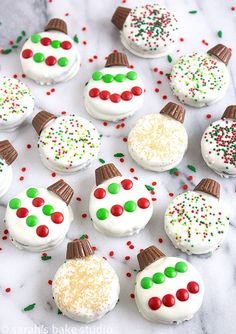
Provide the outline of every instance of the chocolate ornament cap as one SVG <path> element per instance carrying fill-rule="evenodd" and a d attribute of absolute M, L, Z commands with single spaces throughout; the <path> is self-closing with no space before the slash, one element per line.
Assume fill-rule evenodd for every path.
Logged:
<path fill-rule="evenodd" d="M 160 113 L 163 114 L 167 115 L 178 121 L 182 123 L 184 122 L 185 114 L 185 108 L 182 106 L 172 102 L 170 102 L 162 109 L 161 109 Z"/>
<path fill-rule="evenodd" d="M 220 197 L 220 184 L 216 181 L 212 179 L 206 178 L 204 179 L 202 179 L 198 185 L 194 188 L 194 191 L 198 191 L 206 193 L 211 195 L 219 199 Z"/>
<path fill-rule="evenodd" d="M 129 14 L 131 10 L 130 8 L 123 7 L 119 6 L 115 11 L 112 17 L 111 22 L 120 30 L 122 30 L 124 24 L 126 19 Z"/>
<path fill-rule="evenodd" d="M 118 66 L 124 66 L 129 67 L 129 63 L 126 54 L 118 52 L 112 52 L 108 57 L 107 61 L 105 65 L 105 67 Z"/>
<path fill-rule="evenodd" d="M 95 172 L 96 184 L 97 186 L 101 184 L 105 181 L 109 179 L 113 178 L 117 176 L 122 176 L 122 175 L 119 171 L 115 166 L 113 163 L 111 163 L 102 166 L 96 169 Z"/>
<path fill-rule="evenodd" d="M 230 59 L 232 54 L 231 55 L 231 50 L 222 44 L 217 44 L 217 45 L 210 49 L 207 53 L 216 57 L 220 60 L 226 65 L 227 65 Z"/>
<path fill-rule="evenodd" d="M 47 31 L 54 30 L 62 32 L 66 34 L 68 33 L 67 26 L 66 22 L 63 20 L 58 18 L 54 18 L 50 20 L 44 30 Z"/>
<path fill-rule="evenodd" d="M 142 270 L 146 268 L 149 265 L 156 261 L 162 257 L 163 257 L 167 256 L 158 249 L 158 248 L 153 245 L 145 249 L 137 255 L 138 263 L 139 261 L 140 270 Z"/>
<path fill-rule="evenodd" d="M 225 111 L 222 117 L 223 118 L 236 119 L 236 105 L 230 105 L 232 106 L 228 106 Z"/>
<path fill-rule="evenodd" d="M 74 193 L 73 189 L 71 188 L 69 184 L 68 184 L 64 181 L 62 179 L 51 185 L 47 188 L 48 190 L 54 193 L 58 196 L 59 196 L 68 206 Z"/>
<path fill-rule="evenodd" d="M 94 252 L 88 240 L 86 239 L 82 240 L 78 239 L 76 239 L 71 242 L 68 243 L 67 248 L 66 258 L 67 260 L 72 259 L 80 259 L 94 254 Z"/>
<path fill-rule="evenodd" d="M 56 116 L 48 112 L 44 111 L 41 111 L 33 118 L 32 123 L 33 126 L 38 135 L 40 135 L 43 129 L 48 122 L 56 118 Z"/>
<path fill-rule="evenodd" d="M 9 165 L 10 165 L 14 162 L 18 155 L 17 151 L 15 149 L 12 145 L 8 140 L 2 140 L 4 141 L 0 141 L 0 157 Z"/>

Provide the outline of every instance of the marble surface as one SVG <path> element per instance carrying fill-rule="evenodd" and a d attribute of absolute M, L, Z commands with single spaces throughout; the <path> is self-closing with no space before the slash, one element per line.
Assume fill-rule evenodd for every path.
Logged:
<path fill-rule="evenodd" d="M 171 65 L 166 58 L 153 60 L 140 59 L 128 53 L 129 61 L 142 76 L 146 86 L 145 106 L 134 116 L 123 123 L 103 125 L 100 121 L 93 121 L 103 135 L 101 152 L 98 157 L 108 162 L 115 162 L 119 169 L 130 177 L 137 176 L 146 184 L 157 183 L 153 194 L 154 204 L 154 215 L 147 227 L 138 235 L 127 238 L 111 238 L 103 236 L 93 229 L 88 213 L 88 199 L 90 191 L 94 184 L 94 169 L 102 164 L 97 160 L 89 169 L 63 178 L 75 188 L 75 194 L 72 204 L 75 216 L 75 220 L 63 244 L 48 253 L 53 259 L 46 261 L 41 261 L 41 255 L 17 250 L 8 239 L 3 222 L 4 213 L 7 202 L 10 198 L 28 186 L 46 186 L 59 179 L 60 175 L 55 175 L 42 166 L 36 147 L 37 138 L 29 120 L 24 126 L 12 133 L 0 134 L 1 139 L 11 139 L 20 154 L 14 166 L 14 179 L 10 190 L 0 201 L 0 333 L 121 333 L 179 333 L 210 334 L 235 333 L 236 323 L 235 313 L 236 293 L 236 268 L 235 264 L 236 242 L 235 179 L 222 179 L 211 171 L 205 164 L 200 153 L 200 140 L 203 132 L 210 122 L 219 118 L 228 104 L 235 104 L 236 83 L 236 61 L 234 51 L 236 12 L 230 8 L 236 4 L 232 1 L 212 0 L 160 0 L 159 3 L 165 5 L 175 13 L 180 23 L 179 41 L 175 51 L 171 55 L 173 61 L 186 52 L 197 50 L 206 51 L 217 43 L 222 42 L 233 49 L 233 55 L 229 67 L 231 79 L 229 88 L 224 99 L 212 106 L 200 109 L 187 108 L 185 125 L 189 136 L 189 145 L 187 153 L 179 166 L 180 176 L 174 176 L 167 173 L 154 173 L 143 170 L 132 161 L 128 154 L 125 138 L 135 120 L 145 114 L 159 111 L 167 101 L 176 101 L 171 93 L 165 73 L 169 73 Z M 2 0 L 0 18 L 0 48 L 5 49 L 9 48 L 9 41 L 14 40 L 23 29 L 27 36 L 42 29 L 50 17 L 59 16 L 68 22 L 69 32 L 72 37 L 77 34 L 80 40 L 78 46 L 82 59 L 80 72 L 72 81 L 52 87 L 39 87 L 26 78 L 21 79 L 32 88 L 36 102 L 35 113 L 42 109 L 58 114 L 64 111 L 81 115 L 90 119 L 85 110 L 83 103 L 83 87 L 93 71 L 103 67 L 105 57 L 114 49 L 123 50 L 118 32 L 110 22 L 111 15 L 120 1 L 74 0 L 30 1 L 24 0 L 18 1 Z M 130 296 L 134 290 L 135 272 L 138 268 L 136 257 L 139 250 L 155 243 L 166 255 L 181 257 L 188 260 L 198 268 L 204 279 L 206 290 L 204 301 L 201 309 L 192 320 L 177 326 L 153 324 L 143 319 L 138 313 L 134 300 Z M 116 270 L 120 278 L 121 286 L 120 300 L 114 311 L 108 314 L 101 321 L 86 325 L 77 323 L 57 314 L 57 308 L 52 298 L 50 283 L 57 269 L 64 261 L 67 241 L 88 233 L 92 245 L 97 246 L 97 254 L 107 257 L 108 261 Z M 223 204 L 230 214 L 230 228 L 225 243 L 211 256 L 187 256 L 174 249 L 163 230 L 163 218 L 166 207 L 171 199 L 169 193 L 177 194 L 182 192 L 183 183 L 192 188 L 204 177 L 213 177 L 221 183 Z M 19 59 L 19 54 L 22 42 L 19 47 L 7 55 L 0 55 L 0 75 L 23 77 Z M 125 5 L 131 7 L 144 1 L 127 0 Z M 36 302 L 34 310 L 26 312 L 22 311 L 26 306 Z M 124 163 L 113 155 L 118 152 L 124 154 Z M 193 173 L 187 167 L 188 163 L 196 166 L 197 172 Z M 127 247 L 127 241 L 132 241 L 134 249 Z M 222 39 L 217 36 L 218 30 L 223 32 Z M 189 14 L 190 10 L 197 10 L 197 14 Z M 194 176 L 192 182 L 186 178 L 190 175 Z M 131 256 L 129 261 L 124 260 L 124 256 Z M 114 255 L 110 257 L 109 252 L 114 250 Z M 53 87 L 56 92 L 49 92 Z M 131 273 L 131 277 L 127 277 L 127 273 Z"/>

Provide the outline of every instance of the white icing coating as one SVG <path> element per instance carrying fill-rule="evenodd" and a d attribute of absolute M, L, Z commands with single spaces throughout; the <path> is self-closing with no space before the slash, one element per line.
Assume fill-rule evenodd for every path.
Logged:
<path fill-rule="evenodd" d="M 38 191 L 37 198 L 41 198 L 45 201 L 39 208 L 32 204 L 34 199 L 27 196 L 27 189 L 14 197 L 20 200 L 20 208 L 24 208 L 28 209 L 28 215 L 23 218 L 17 217 L 17 209 L 13 209 L 10 207 L 11 201 L 9 202 L 6 210 L 5 219 L 6 226 L 9 231 L 10 237 L 14 245 L 21 249 L 25 249 L 31 251 L 44 251 L 56 247 L 59 243 L 63 241 L 65 236 L 69 229 L 70 225 L 73 220 L 73 213 L 71 209 L 60 197 L 44 188 L 36 188 Z M 42 212 L 45 205 L 51 205 L 55 212 L 60 212 L 64 218 L 61 223 L 53 223 L 51 215 L 46 215 Z M 48 235 L 44 237 L 37 235 L 37 228 L 42 225 L 46 225 L 49 231 Z M 34 216 L 38 218 L 36 225 L 28 227 L 27 220 L 30 216 Z"/>
<path fill-rule="evenodd" d="M 139 119 L 130 132 L 128 138 L 128 147 L 131 157 L 141 166 L 146 169 L 160 172 L 168 170 L 178 165 L 181 161 L 187 148 L 188 140 L 187 133 L 182 123 L 170 117 L 163 114 L 149 114 Z"/>
<path fill-rule="evenodd" d="M 203 254 L 215 251 L 224 240 L 228 231 L 229 223 L 229 218 L 225 214 L 220 201 L 216 197 L 202 192 L 192 191 L 188 191 L 177 196 L 169 205 L 165 214 L 165 231 L 175 247 L 189 254 Z"/>
<path fill-rule="evenodd" d="M 102 80 L 95 80 L 91 78 L 85 88 L 84 94 L 85 98 L 85 106 L 88 113 L 94 118 L 109 121 L 117 121 L 132 115 L 143 106 L 144 100 L 144 86 L 142 80 L 139 76 L 134 80 L 130 80 L 127 78 L 122 82 L 118 82 L 114 80 L 110 83 L 107 83 Z M 112 102 L 110 99 L 104 100 L 99 97 L 90 97 L 89 92 L 91 89 L 96 88 L 102 91 L 108 91 L 112 94 L 121 94 L 126 91 L 131 92 L 132 87 L 138 87 L 142 89 L 142 94 L 138 96 L 133 95 L 132 99 L 128 101 L 121 99 L 121 101 L 117 103 Z M 123 66 L 104 67 L 100 72 L 104 75 L 109 74 L 115 76 L 118 74 L 126 74 L 133 71 L 127 67 Z"/>
<path fill-rule="evenodd" d="M 146 5 L 132 9 L 126 19 L 120 34 L 123 45 L 132 53 L 140 57 L 147 58 L 154 58 L 163 56 L 171 52 L 175 46 L 178 34 L 178 25 L 175 16 L 165 8 L 157 4 L 148 4 Z"/>
<path fill-rule="evenodd" d="M 135 300 L 139 311 L 143 317 L 150 321 L 168 324 L 175 323 L 179 323 L 191 319 L 201 306 L 204 293 L 204 285 L 200 274 L 188 261 L 175 257 L 163 257 L 148 266 L 137 275 L 135 289 Z M 148 277 L 152 278 L 155 273 L 160 273 L 164 274 L 164 272 L 167 267 L 171 267 L 175 268 L 176 263 L 183 262 L 188 266 L 187 272 L 177 272 L 176 276 L 171 278 L 166 276 L 164 282 L 158 284 L 153 282 L 153 284 L 149 289 L 144 289 L 141 285 L 141 281 L 144 277 Z M 178 300 L 176 294 L 179 289 L 187 289 L 188 283 L 194 281 L 199 285 L 199 289 L 198 293 L 189 293 L 189 298 L 185 301 Z M 160 309 L 153 310 L 148 306 L 149 299 L 153 297 L 161 298 L 162 302 Z M 170 307 L 163 305 L 163 297 L 168 294 L 170 294 L 175 297 L 175 304 Z"/>
<path fill-rule="evenodd" d="M 201 149 L 202 155 L 207 165 L 214 171 L 218 174 L 223 177 L 236 177 L 236 120 L 232 119 L 222 119 L 214 122 L 206 129 L 202 137 L 201 144 Z"/>
<path fill-rule="evenodd" d="M 174 95 L 176 95 L 180 102 L 196 107 L 201 107 L 215 103 L 225 95 L 229 82 L 229 73 L 225 64 L 216 58 L 207 54 L 194 53 L 182 56 L 174 65 L 171 72 L 170 80 L 170 84 Z"/>
<path fill-rule="evenodd" d="M 81 259 L 71 259 L 66 261 L 57 271 L 53 280 L 52 288 L 54 300 L 58 307 L 64 315 L 74 320 L 86 323 L 99 319 L 114 308 L 118 300 L 120 291 L 119 279 L 114 270 L 106 260 L 95 255 L 92 255 Z"/>
<path fill-rule="evenodd" d="M 70 173 L 75 172 L 88 166 L 98 155 L 100 148 L 100 140 L 98 132 L 91 122 L 81 117 L 73 115 L 67 115 L 58 117 L 47 124 L 42 131 L 39 137 L 38 146 L 41 159 L 45 166 L 51 170 L 63 173 Z"/>
<path fill-rule="evenodd" d="M 89 205 L 89 211 L 95 228 L 102 233 L 108 235 L 117 237 L 133 235 L 140 232 L 144 228 L 151 218 L 153 213 L 153 206 L 150 194 L 144 185 L 140 182 L 134 179 L 129 179 L 123 176 L 118 176 L 105 181 L 93 189 L 91 193 Z M 107 209 L 109 214 L 107 219 L 102 220 L 97 217 L 97 211 L 102 208 Z M 108 191 L 108 186 L 113 183 L 117 183 L 120 187 L 120 191 L 116 194 L 113 194 Z M 123 209 L 123 213 L 118 216 L 112 215 L 111 208 L 115 205 L 120 205 Z M 94 196 L 94 192 L 102 187 L 106 192 L 106 196 L 100 200 Z M 136 209 L 130 212 L 125 210 L 124 204 L 129 201 L 132 201 L 136 203 Z M 140 198 L 144 198 L 148 200 L 150 205 L 146 208 L 140 208 L 137 203 Z M 121 183 L 124 180 L 128 180 L 132 181 L 133 185 L 131 189 L 127 190 L 124 189 Z"/>
<path fill-rule="evenodd" d="M 12 167 L 5 162 L 5 160 L 3 160 L 0 156 L 0 197 L 2 197 L 8 190 L 11 184 L 12 180 Z"/>
<path fill-rule="evenodd" d="M 61 42 L 66 41 L 70 42 L 72 46 L 70 49 L 63 49 L 62 47 L 54 48 L 50 45 L 42 45 L 40 41 L 36 43 L 32 42 L 31 37 L 26 41 L 23 47 L 20 57 L 23 71 L 27 76 L 41 85 L 47 85 L 54 84 L 67 81 L 74 77 L 77 73 L 79 69 L 80 65 L 80 56 L 76 46 L 73 40 L 67 35 L 62 32 L 56 31 L 49 31 L 45 32 L 42 32 L 38 34 L 42 39 L 46 37 L 51 39 L 51 41 L 57 41 Z M 57 63 L 52 66 L 48 66 L 45 61 L 48 56 L 54 56 L 57 61 L 61 58 L 66 57 L 68 61 L 67 65 L 62 67 Z M 28 49 L 32 50 L 34 55 L 37 53 L 41 53 L 45 56 L 45 60 L 39 63 L 34 60 L 33 56 L 29 58 L 23 58 L 23 52 Z"/>
<path fill-rule="evenodd" d="M 29 115 L 33 112 L 34 106 L 34 99 L 31 90 L 22 82 L 14 78 L 10 78 L 2 77 L 0 80 L 0 131 L 12 131 L 22 124 Z"/>

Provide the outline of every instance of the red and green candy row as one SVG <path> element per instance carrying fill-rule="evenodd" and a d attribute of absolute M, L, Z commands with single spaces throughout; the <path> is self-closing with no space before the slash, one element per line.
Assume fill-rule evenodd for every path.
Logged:
<path fill-rule="evenodd" d="M 41 43 L 41 45 L 46 46 L 50 46 L 55 49 L 61 48 L 65 50 L 68 50 L 72 48 L 72 44 L 71 42 L 66 40 L 61 42 L 62 41 L 57 40 L 53 40 L 48 37 L 42 37 L 38 34 L 34 34 L 32 35 L 31 36 L 31 42 L 35 44 Z"/>
<path fill-rule="evenodd" d="M 33 59 L 36 63 L 40 63 L 45 62 L 47 66 L 53 66 L 57 64 L 61 67 L 64 67 L 68 65 L 69 61 L 67 57 L 61 57 L 57 60 L 58 59 L 54 56 L 50 56 L 46 57 L 45 56 L 43 53 L 39 52 L 34 54 L 32 50 L 30 49 L 26 49 L 22 51 L 22 56 L 24 59 L 28 59 L 33 58 Z"/>

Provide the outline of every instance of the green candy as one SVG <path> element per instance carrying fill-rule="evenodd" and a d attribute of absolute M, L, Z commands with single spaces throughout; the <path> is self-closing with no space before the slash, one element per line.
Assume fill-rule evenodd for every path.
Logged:
<path fill-rule="evenodd" d="M 51 46 L 54 48 L 60 48 L 61 44 L 62 43 L 58 40 L 54 40 L 51 42 Z"/>
<path fill-rule="evenodd" d="M 43 54 L 44 53 L 37 53 L 35 54 L 34 54 L 33 58 L 35 62 L 40 63 L 44 61 L 45 57 Z"/>
<path fill-rule="evenodd" d="M 167 277 L 172 278 L 176 277 L 177 273 L 175 269 L 176 268 L 171 267 L 167 267 L 164 271 L 164 273 Z"/>
<path fill-rule="evenodd" d="M 165 275 L 163 273 L 159 272 L 158 272 L 154 274 L 152 280 L 153 278 L 153 282 L 157 284 L 162 284 L 165 280 Z"/>
<path fill-rule="evenodd" d="M 141 287 L 145 289 L 148 289 L 152 287 L 153 283 L 152 279 L 149 277 L 144 277 L 143 279 L 142 277 L 141 283 Z"/>
<path fill-rule="evenodd" d="M 53 206 L 49 205 L 44 205 L 42 210 L 45 215 L 48 216 L 52 215 L 54 213 L 54 209 Z"/>
<path fill-rule="evenodd" d="M 62 67 L 64 67 L 68 65 L 68 59 L 66 57 L 62 57 L 58 59 L 58 65 Z"/>
<path fill-rule="evenodd" d="M 131 71 L 127 73 L 127 78 L 130 80 L 136 80 L 137 78 L 137 73 L 135 71 Z"/>
<path fill-rule="evenodd" d="M 108 192 L 112 194 L 116 194 L 119 193 L 120 189 L 120 185 L 116 183 L 111 183 L 108 187 Z"/>
<path fill-rule="evenodd" d="M 21 207 L 21 203 L 20 199 L 16 198 L 12 198 L 14 199 L 11 199 L 9 203 L 9 207 L 12 209 L 17 209 Z"/>
<path fill-rule="evenodd" d="M 175 270 L 178 272 L 183 273 L 187 271 L 188 270 L 188 266 L 185 262 L 181 261 L 179 262 L 177 262 L 175 266 Z"/>
<path fill-rule="evenodd" d="M 120 82 L 124 82 L 126 78 L 127 77 L 123 74 L 118 74 L 114 77 L 115 81 Z"/>
<path fill-rule="evenodd" d="M 37 43 L 40 42 L 41 38 L 42 37 L 38 34 L 34 34 L 32 35 L 31 36 L 31 40 L 33 43 Z"/>
<path fill-rule="evenodd" d="M 109 214 L 108 210 L 104 208 L 99 208 L 101 209 L 97 210 L 96 215 L 99 220 L 104 220 L 108 218 Z"/>
<path fill-rule="evenodd" d="M 27 195 L 27 197 L 32 198 L 33 198 L 37 197 L 39 193 L 38 189 L 34 188 L 29 188 L 26 193 Z"/>
<path fill-rule="evenodd" d="M 112 75 L 110 74 L 105 74 L 102 79 L 104 79 L 102 80 L 106 83 L 111 83 L 114 79 Z"/>
<path fill-rule="evenodd" d="M 96 81 L 97 81 L 101 80 L 103 76 L 102 72 L 97 71 L 92 74 L 92 79 Z"/>
<path fill-rule="evenodd" d="M 132 212 L 136 210 L 137 204 L 133 201 L 129 200 L 131 201 L 127 201 L 124 205 L 124 207 L 125 211 L 130 212 Z"/>
<path fill-rule="evenodd" d="M 26 220 L 26 224 L 30 227 L 32 227 L 36 225 L 37 225 L 38 221 L 38 218 L 36 216 L 32 215 L 28 216 Z"/>

